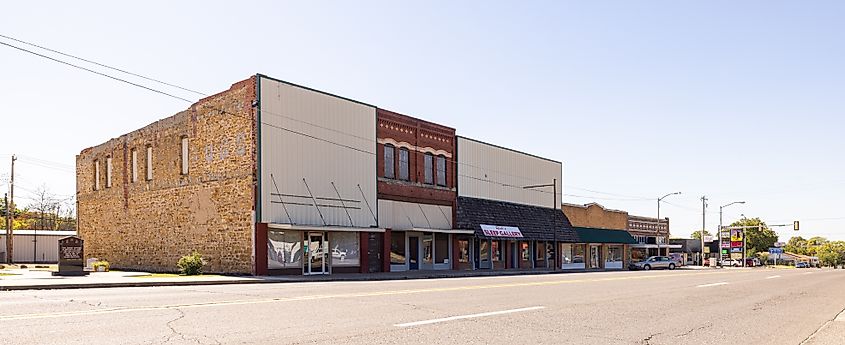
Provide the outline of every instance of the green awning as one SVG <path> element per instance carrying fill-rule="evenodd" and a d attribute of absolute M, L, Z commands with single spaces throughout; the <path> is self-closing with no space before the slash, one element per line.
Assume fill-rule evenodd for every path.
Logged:
<path fill-rule="evenodd" d="M 580 243 L 601 243 L 624 244 L 636 244 L 637 242 L 626 230 L 615 230 L 594 228 L 574 227 Z"/>

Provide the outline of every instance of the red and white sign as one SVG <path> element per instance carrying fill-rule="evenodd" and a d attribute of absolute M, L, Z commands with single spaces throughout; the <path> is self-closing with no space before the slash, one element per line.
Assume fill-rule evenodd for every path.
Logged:
<path fill-rule="evenodd" d="M 518 227 L 502 226 L 487 225 L 481 224 L 482 231 L 485 236 L 492 237 L 522 238 L 523 236 L 519 228 Z"/>

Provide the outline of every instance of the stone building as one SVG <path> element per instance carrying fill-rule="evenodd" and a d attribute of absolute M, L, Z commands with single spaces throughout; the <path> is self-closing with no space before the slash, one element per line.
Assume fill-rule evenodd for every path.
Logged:
<path fill-rule="evenodd" d="M 178 258 L 196 251 L 205 257 L 208 272 L 266 275 L 289 274 L 304 275 L 415 270 L 482 269 L 552 269 L 589 268 L 615 268 L 620 253 L 617 223 L 574 229 L 561 209 L 562 163 L 456 135 L 456 129 L 379 108 L 372 105 L 258 74 L 234 84 L 227 90 L 200 100 L 184 111 L 80 152 L 77 159 L 78 234 L 85 240 L 87 256 L 108 260 L 115 268 L 175 272 Z"/>

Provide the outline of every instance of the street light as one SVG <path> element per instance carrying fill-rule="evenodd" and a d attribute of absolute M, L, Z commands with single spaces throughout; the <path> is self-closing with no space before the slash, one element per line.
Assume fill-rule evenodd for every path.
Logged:
<path fill-rule="evenodd" d="M 556 198 L 557 190 L 556 188 L 557 180 L 555 177 L 552 184 L 546 184 L 530 185 L 522 187 L 524 189 L 531 189 L 549 187 L 553 187 L 553 202 L 552 223 L 552 227 L 554 239 L 554 252 L 555 256 L 554 260 L 555 264 L 554 265 L 553 270 L 557 270 L 559 265 L 559 253 L 557 253 L 558 241 L 557 232 L 555 228 L 555 211 L 558 207 Z M 548 265 L 548 260 L 546 260 L 546 264 Z M 516 253 L 513 254 L 516 255 Z"/>
<path fill-rule="evenodd" d="M 718 265 L 721 265 L 722 257 L 722 241 L 723 213 L 723 209 L 732 205 L 737 204 L 745 204 L 745 201 L 736 201 L 719 207 L 719 213 L 720 219 L 718 233 L 717 235 L 719 239 L 719 245 L 718 252 L 719 252 L 717 261 Z M 703 238 L 703 232 L 702 235 Z"/>
<path fill-rule="evenodd" d="M 657 199 L 657 231 L 659 235 L 660 225 L 660 202 L 664 199 L 670 196 L 675 195 L 679 195 L 682 193 L 680 192 L 672 192 L 674 193 L 669 193 Z M 657 241 L 658 235 L 654 238 L 656 239 L 657 249 L 657 255 L 660 256 L 660 245 L 658 239 Z"/>

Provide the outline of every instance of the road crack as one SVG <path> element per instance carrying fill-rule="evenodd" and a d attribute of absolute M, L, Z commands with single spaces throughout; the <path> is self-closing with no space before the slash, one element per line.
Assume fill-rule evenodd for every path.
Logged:
<path fill-rule="evenodd" d="M 704 330 L 705 329 L 714 326 L 710 323 L 708 323 L 704 325 L 699 327 L 693 328 L 680 335 L 676 335 L 678 338 L 687 336 L 696 331 Z"/>
<path fill-rule="evenodd" d="M 657 336 L 662 334 L 662 332 L 658 333 L 655 333 L 650 335 L 642 340 L 641 339 L 641 344 L 646 345 L 650 345 L 653 338 Z"/>

